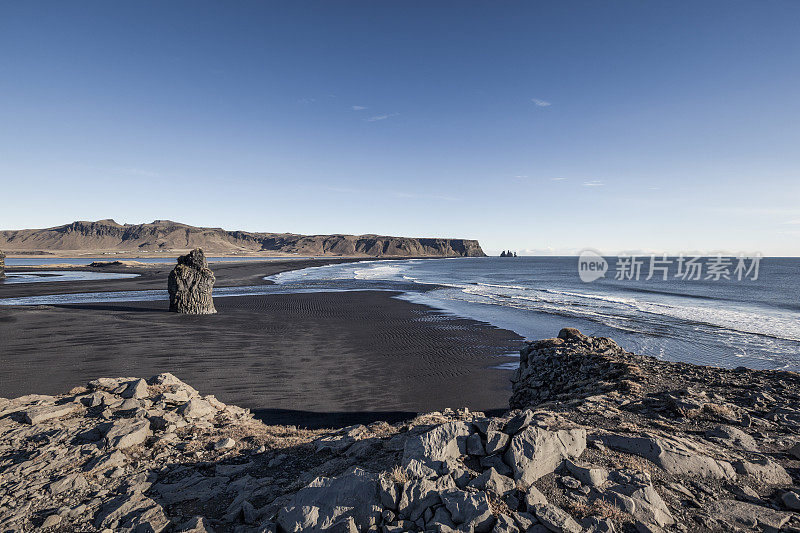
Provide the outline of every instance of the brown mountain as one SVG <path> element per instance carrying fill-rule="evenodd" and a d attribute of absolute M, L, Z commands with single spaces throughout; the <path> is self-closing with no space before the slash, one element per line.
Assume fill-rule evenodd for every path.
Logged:
<path fill-rule="evenodd" d="M 77 221 L 66 225 L 43 229 L 13 230 L 0 231 L 0 248 L 8 253 L 42 250 L 51 251 L 69 250 L 137 252 L 184 250 L 201 247 L 208 253 L 258 253 L 353 256 L 397 256 L 401 257 L 418 256 L 480 257 L 485 256 L 477 240 L 437 238 L 415 238 L 369 235 L 303 235 L 283 233 L 257 233 L 191 226 L 166 220 L 157 220 L 148 224 L 118 224 L 113 220 L 107 219 L 95 222 Z"/>

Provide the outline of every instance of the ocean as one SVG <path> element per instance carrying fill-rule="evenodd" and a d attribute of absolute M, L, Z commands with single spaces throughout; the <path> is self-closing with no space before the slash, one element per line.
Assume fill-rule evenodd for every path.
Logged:
<path fill-rule="evenodd" d="M 752 274 L 739 280 L 735 274 L 735 260 L 728 273 L 730 279 L 701 276 L 698 280 L 676 278 L 677 264 L 673 257 L 666 281 L 658 270 L 649 281 L 646 261 L 639 279 L 615 279 L 615 272 L 609 270 L 604 277 L 588 283 L 580 280 L 577 257 L 505 257 L 427 260 L 378 261 L 333 265 L 283 273 L 270 278 L 279 285 L 351 289 L 376 288 L 403 291 L 402 298 L 514 331 L 528 339 L 553 338 L 563 326 L 576 327 L 588 335 L 611 337 L 627 350 L 670 360 L 725 367 L 745 366 L 758 369 L 800 370 L 800 258 L 761 258 L 756 280 Z M 421 289 L 431 285 L 439 286 L 431 290 Z"/>

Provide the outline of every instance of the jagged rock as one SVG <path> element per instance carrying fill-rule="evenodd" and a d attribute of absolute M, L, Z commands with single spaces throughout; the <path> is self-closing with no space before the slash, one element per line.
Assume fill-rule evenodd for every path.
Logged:
<path fill-rule="evenodd" d="M 583 484 L 595 487 L 601 487 L 608 479 L 608 471 L 604 468 L 592 466 L 585 466 L 577 464 L 570 460 L 566 460 L 565 465 L 568 471 Z"/>
<path fill-rule="evenodd" d="M 224 438 L 214 443 L 214 450 L 227 450 L 236 447 L 236 441 L 231 438 Z"/>
<path fill-rule="evenodd" d="M 344 474 L 335 478 L 318 477 L 306 487 L 297 492 L 279 512 L 277 523 L 284 531 L 291 532 L 324 530 L 344 519 L 351 517 L 359 530 L 365 530 L 377 521 L 381 514 L 377 480 L 376 476 L 354 467 Z"/>
<path fill-rule="evenodd" d="M 572 517 L 560 508 L 554 505 L 547 503 L 541 503 L 534 505 L 533 510 L 539 521 L 543 524 L 551 531 L 555 533 L 582 533 L 583 529 Z"/>
<path fill-rule="evenodd" d="M 526 490 L 525 501 L 526 505 L 528 509 L 533 509 L 535 505 L 542 503 L 547 503 L 547 500 L 543 493 L 537 488 L 532 485 Z"/>
<path fill-rule="evenodd" d="M 140 494 L 126 494 L 110 501 L 102 507 L 95 520 L 95 526 L 101 529 L 109 528 L 115 531 L 135 533 L 144 532 L 160 533 L 171 523 L 164 513 L 163 508 L 151 499 Z"/>
<path fill-rule="evenodd" d="M 146 398 L 148 394 L 147 382 L 143 379 L 139 379 L 130 383 L 122 394 L 122 398 L 139 399 Z"/>
<path fill-rule="evenodd" d="M 552 472 L 561 465 L 564 459 L 573 459 L 579 457 L 586 448 L 586 430 L 581 428 L 568 430 L 549 431 L 536 427 L 530 426 L 513 438 L 505 454 L 505 462 L 511 467 L 514 479 L 520 481 L 527 486 L 543 476 Z"/>
<path fill-rule="evenodd" d="M 607 434 L 602 437 L 603 442 L 609 447 L 644 457 L 671 474 L 692 475 L 722 479 L 734 479 L 736 475 L 734 470 L 730 463 L 714 459 L 698 452 L 702 447 L 693 444 L 687 439 L 683 439 L 649 436 L 632 436 L 617 434 Z"/>
<path fill-rule="evenodd" d="M 748 451 L 757 452 L 758 448 L 754 438 L 743 431 L 737 428 L 731 426 L 721 425 L 705 432 L 705 436 L 710 439 L 734 448 L 739 448 Z"/>
<path fill-rule="evenodd" d="M 486 493 L 478 492 L 468 492 L 458 489 L 450 489 L 442 492 L 440 496 L 442 502 L 452 518 L 453 522 L 458 525 L 468 525 L 471 529 L 477 533 L 483 533 L 491 531 L 494 522 L 488 498 Z"/>
<path fill-rule="evenodd" d="M 23 415 L 24 419 L 28 424 L 35 425 L 52 419 L 61 418 L 70 415 L 75 412 L 81 407 L 74 403 L 66 403 L 61 405 L 39 406 L 33 407 L 26 410 Z"/>
<path fill-rule="evenodd" d="M 466 454 L 466 439 L 470 434 L 469 425 L 462 421 L 452 421 L 438 426 L 420 435 L 409 437 L 406 441 L 404 449 L 403 460 L 404 465 L 415 459 L 440 472 L 442 463 L 450 459 L 457 459 L 462 455 Z"/>
<path fill-rule="evenodd" d="M 53 495 L 58 495 L 66 491 L 75 490 L 84 490 L 89 486 L 83 475 L 79 474 L 72 474 L 64 477 L 59 480 L 52 483 L 48 486 L 48 491 Z"/>
<path fill-rule="evenodd" d="M 432 478 L 438 475 L 437 471 L 427 466 L 417 459 L 412 459 L 404 466 L 405 474 L 411 479 L 415 479 Z"/>
<path fill-rule="evenodd" d="M 661 527 L 672 525 L 675 521 L 666 504 L 652 485 L 640 486 L 628 484 L 610 486 L 602 497 L 625 511 L 641 522 L 655 524 Z"/>
<path fill-rule="evenodd" d="M 467 486 L 493 493 L 500 496 L 505 496 L 516 489 L 515 481 L 510 478 L 499 474 L 494 468 L 490 468 L 470 482 Z"/>
<path fill-rule="evenodd" d="M 105 433 L 104 437 L 109 448 L 114 449 L 122 449 L 137 445 L 142 443 L 152 434 L 149 421 L 138 419 L 122 419 L 111 425 Z"/>
<path fill-rule="evenodd" d="M 0 252 L 0 279 L 6 278 L 5 277 L 5 255 L 1 250 Z"/>
<path fill-rule="evenodd" d="M 212 292 L 215 278 L 209 267 L 202 250 L 198 248 L 187 254 L 178 258 L 176 267 L 170 272 L 168 280 L 168 289 L 170 297 L 170 311 L 186 314 L 215 314 L 216 310 L 213 303 Z"/>
<path fill-rule="evenodd" d="M 513 436 L 527 427 L 533 422 L 534 418 L 533 412 L 529 410 L 524 410 L 509 420 L 503 431 L 507 434 Z"/>
<path fill-rule="evenodd" d="M 399 504 L 398 509 L 400 515 L 413 521 L 418 520 L 428 508 L 436 504 L 440 503 L 440 494 L 447 489 L 456 489 L 455 481 L 449 476 L 444 476 L 436 480 L 423 479 L 407 482 L 404 487 Z"/>
<path fill-rule="evenodd" d="M 519 529 L 516 523 L 513 518 L 505 514 L 498 514 L 492 533 L 519 533 Z"/>
<path fill-rule="evenodd" d="M 792 511 L 800 512 L 800 497 L 797 493 L 793 492 L 785 492 L 781 497 L 781 501 L 786 508 Z"/>
<path fill-rule="evenodd" d="M 738 474 L 751 476 L 759 482 L 765 484 L 773 485 L 792 484 L 792 478 L 782 466 L 765 457 L 760 457 L 753 461 L 739 460 L 732 463 Z"/>
<path fill-rule="evenodd" d="M 202 501 L 207 501 L 222 494 L 226 491 L 229 478 L 224 476 L 216 476 L 208 477 L 198 473 L 194 473 L 174 483 L 159 483 L 153 486 L 153 488 L 164 502 L 169 505 L 194 499 Z"/>
<path fill-rule="evenodd" d="M 513 474 L 512 470 L 504 461 L 502 456 L 498 455 L 489 456 L 481 457 L 480 462 L 482 469 L 494 468 L 499 474 L 506 476 L 512 476 Z"/>
<path fill-rule="evenodd" d="M 787 451 L 788 454 L 792 455 L 795 459 L 799 459 L 800 461 L 800 441 L 798 441 L 793 444 Z"/>
<path fill-rule="evenodd" d="M 482 456 L 486 455 L 486 451 L 481 438 L 478 433 L 472 433 L 467 439 L 466 443 L 467 453 L 473 456 Z"/>
<path fill-rule="evenodd" d="M 176 533 L 215 533 L 214 530 L 203 517 L 198 516 L 193 518 L 182 524 L 176 529 Z"/>
<path fill-rule="evenodd" d="M 538 519 L 530 513 L 524 512 L 513 512 L 513 518 L 521 531 L 527 533 L 534 525 L 538 524 Z"/>
<path fill-rule="evenodd" d="M 182 406 L 178 411 L 181 414 L 187 419 L 191 420 L 198 419 L 204 419 L 216 415 L 217 409 L 212 406 L 211 403 L 203 399 L 197 398 L 193 398 Z"/>
<path fill-rule="evenodd" d="M 760 505 L 732 500 L 721 500 L 711 504 L 708 511 L 711 516 L 717 517 L 721 520 L 735 526 L 753 530 L 779 530 L 790 520 L 790 514 L 774 510 Z"/>
<path fill-rule="evenodd" d="M 486 454 L 490 455 L 504 451 L 509 441 L 509 436 L 503 432 L 489 430 L 487 434 L 487 441 L 485 447 Z"/>

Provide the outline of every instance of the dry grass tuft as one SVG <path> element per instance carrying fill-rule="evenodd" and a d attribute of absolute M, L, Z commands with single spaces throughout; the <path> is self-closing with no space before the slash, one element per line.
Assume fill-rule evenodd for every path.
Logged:
<path fill-rule="evenodd" d="M 409 479 L 406 470 L 399 465 L 397 465 L 388 473 L 387 477 L 392 481 L 396 483 L 406 483 Z"/>
<path fill-rule="evenodd" d="M 610 519 L 619 523 L 626 523 L 633 522 L 632 516 L 615 505 L 599 498 L 593 501 L 591 505 L 572 501 L 567 504 L 567 508 L 574 514 L 582 518 L 589 516 L 593 516 L 602 519 Z"/>

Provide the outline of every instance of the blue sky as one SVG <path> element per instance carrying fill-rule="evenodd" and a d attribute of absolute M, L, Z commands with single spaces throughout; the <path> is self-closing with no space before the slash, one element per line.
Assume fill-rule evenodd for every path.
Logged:
<path fill-rule="evenodd" d="M 257 231 L 309 233 L 367 233 L 478 238 L 489 253 L 507 248 L 530 253 L 569 253 L 589 246 L 608 253 L 623 250 L 761 252 L 768 255 L 800 255 L 800 5 L 797 1 L 609 2 L 361 2 L 3 2 L 0 7 L 0 229 L 54 226 L 74 220 L 112 218 L 129 224 L 168 218 L 191 224 Z"/>

